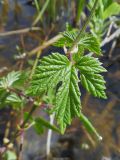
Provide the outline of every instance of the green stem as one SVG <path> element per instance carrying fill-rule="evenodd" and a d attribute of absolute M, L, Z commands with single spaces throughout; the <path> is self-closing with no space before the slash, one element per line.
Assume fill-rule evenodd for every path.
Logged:
<path fill-rule="evenodd" d="M 35 5 L 38 12 L 40 11 L 39 2 L 36 0 L 34 0 Z"/>
<path fill-rule="evenodd" d="M 35 26 L 42 17 L 42 16 L 44 13 L 50 1 L 51 0 L 46 0 L 46 1 L 41 11 L 38 15 L 34 22 L 33 22 L 32 26 Z"/>
<path fill-rule="evenodd" d="M 90 20 L 93 15 L 96 8 L 97 4 L 99 0 L 96 0 L 94 3 L 93 7 L 90 14 L 82 28 L 79 33 L 77 37 L 76 38 L 76 39 L 68 51 L 68 54 L 72 53 L 71 52 L 71 50 L 72 52 L 80 40 L 81 36 L 84 32 Z"/>
<path fill-rule="evenodd" d="M 81 14 L 85 5 L 85 0 L 77 0 L 77 9 L 76 22 L 77 26 L 80 21 Z"/>
<path fill-rule="evenodd" d="M 35 71 L 36 67 L 38 63 L 41 52 L 41 51 L 42 50 L 38 51 L 37 56 L 34 63 L 30 76 L 30 80 L 31 79 Z"/>
<path fill-rule="evenodd" d="M 28 114 L 28 115 L 24 121 L 23 122 L 21 126 L 19 127 L 24 128 L 27 123 L 31 117 L 33 113 L 37 108 L 39 106 L 33 105 L 29 113 Z"/>

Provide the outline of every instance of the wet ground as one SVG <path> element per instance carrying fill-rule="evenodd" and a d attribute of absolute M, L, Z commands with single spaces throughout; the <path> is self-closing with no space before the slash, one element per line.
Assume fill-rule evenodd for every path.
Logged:
<path fill-rule="evenodd" d="M 68 128 L 64 136 L 58 135 L 54 133 L 52 138 L 51 151 L 54 159 L 58 159 L 83 160 L 120 160 L 120 55 L 120 40 L 118 39 L 116 47 L 110 58 L 109 53 L 111 44 L 108 44 L 104 49 L 104 55 L 101 60 L 109 72 L 104 75 L 107 82 L 107 90 L 108 100 L 100 100 L 96 99 L 85 93 L 83 89 L 81 89 L 83 94 L 82 99 L 83 112 L 87 115 L 100 134 L 103 138 L 102 142 L 97 141 L 94 137 L 92 138 L 86 131 L 82 126 L 78 119 L 74 119 L 72 126 Z M 27 52 L 34 48 L 40 43 L 42 43 L 42 39 L 46 38 L 45 33 L 49 33 L 50 28 L 45 27 L 45 31 L 41 31 L 40 33 L 31 33 L 1 37 L 0 38 L 0 71 L 4 70 L 4 69 L 8 70 L 14 66 L 17 62 L 14 55 L 19 54 L 17 47 L 18 46 L 23 50 L 20 52 Z M 2 32 L 30 27 L 33 21 L 34 17 L 36 11 L 34 6 L 26 0 L 21 0 L 16 3 L 12 0 L 9 0 L 9 5 L 5 4 L 5 5 L 0 4 L 0 32 Z M 32 128 L 27 131 L 25 137 L 23 155 L 23 160 L 40 160 L 44 159 L 45 154 L 46 150 L 46 141 L 47 131 L 43 136 L 36 135 Z M 67 16 L 64 15 L 60 20 L 59 24 L 63 26 L 56 25 L 51 32 L 50 35 L 51 36 L 64 29 L 65 27 L 62 22 L 65 22 Z M 0 120 L 1 122 L 3 117 L 6 120 L 10 119 L 6 116 L 0 116 Z M 43 52 L 47 54 L 51 52 L 51 48 L 50 48 Z M 3 137 L 4 131 L 3 125 L 2 124 L 1 137 Z M 0 110 L 0 114 L 2 114 L 4 110 Z M 37 110 L 37 114 L 41 113 Z M 55 47 L 54 50 L 58 50 Z M 45 25 L 45 23 L 41 25 Z"/>

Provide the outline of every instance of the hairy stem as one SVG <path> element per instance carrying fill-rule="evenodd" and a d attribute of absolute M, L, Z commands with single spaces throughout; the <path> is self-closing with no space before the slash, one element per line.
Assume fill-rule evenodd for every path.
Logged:
<path fill-rule="evenodd" d="M 84 33 L 85 30 L 90 20 L 93 15 L 99 0 L 96 0 L 94 4 L 90 14 L 82 28 L 79 33 L 77 37 L 76 38 L 76 39 L 73 43 L 69 50 L 68 51 L 67 55 L 68 53 L 68 55 L 71 54 L 71 53 L 74 49 L 78 43 L 81 37 L 82 33 Z"/>

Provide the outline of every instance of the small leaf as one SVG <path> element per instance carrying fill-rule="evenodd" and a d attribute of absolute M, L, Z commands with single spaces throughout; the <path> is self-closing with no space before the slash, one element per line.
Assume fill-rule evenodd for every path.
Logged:
<path fill-rule="evenodd" d="M 79 42 L 78 43 L 78 50 L 79 48 L 78 52 L 81 52 L 81 48 L 83 53 L 83 49 L 84 51 L 85 49 L 95 53 L 98 55 L 102 54 L 101 53 L 101 51 L 99 41 L 91 34 L 85 33 L 81 35 L 81 38 Z M 67 47 L 71 47 L 73 42 L 74 42 L 78 34 L 78 32 L 74 30 L 72 31 L 67 31 L 63 32 L 63 37 L 57 41 L 54 45 L 58 47 L 62 47 L 66 46 Z"/>
<path fill-rule="evenodd" d="M 21 73 L 18 71 L 14 72 L 16 71 L 13 71 L 9 73 L 8 74 L 7 76 L 2 78 L 0 82 L 0 88 L 7 89 L 7 88 L 12 86 L 13 85 L 20 79 Z"/>
<path fill-rule="evenodd" d="M 13 104 L 20 104 L 24 101 L 22 99 L 15 94 L 13 94 L 9 95 L 6 99 L 6 103 Z"/>
<path fill-rule="evenodd" d="M 80 42 L 79 40 L 78 47 L 79 45 L 83 47 L 89 51 L 98 54 L 96 55 L 101 55 L 100 43 L 99 42 L 92 34 L 83 34 L 81 37 Z"/>
<path fill-rule="evenodd" d="M 58 41 L 54 43 L 54 46 L 61 47 L 67 46 L 65 47 L 70 47 L 73 42 L 77 36 L 77 32 L 74 30 L 70 31 L 66 31 L 62 33 L 60 33 L 64 36 L 58 40 Z"/>
<path fill-rule="evenodd" d="M 103 18 L 104 20 L 113 15 L 118 15 L 120 12 L 120 6 L 117 2 L 113 2 L 112 4 L 107 7 L 103 14 Z"/>
<path fill-rule="evenodd" d="M 17 156 L 16 155 L 13 151 L 9 150 L 7 150 L 4 154 L 3 156 L 4 160 L 17 160 Z"/>
<path fill-rule="evenodd" d="M 13 71 L 9 73 L 8 74 L 8 75 L 4 77 L 3 76 L 0 80 L 0 107 L 2 107 L 6 102 L 7 97 L 11 96 L 10 95 L 10 94 L 11 93 L 7 92 L 9 87 L 14 87 L 14 86 L 16 83 L 17 82 L 20 80 L 21 74 L 19 71 Z"/>

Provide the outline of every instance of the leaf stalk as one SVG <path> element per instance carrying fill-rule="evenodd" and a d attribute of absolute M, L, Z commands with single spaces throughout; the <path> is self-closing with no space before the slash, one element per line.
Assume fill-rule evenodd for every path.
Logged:
<path fill-rule="evenodd" d="M 82 28 L 78 34 L 78 35 L 70 48 L 67 53 L 67 55 L 70 55 L 73 50 L 75 49 L 77 45 L 80 40 L 81 36 L 84 32 L 88 24 L 91 19 L 91 17 L 92 17 L 94 13 L 99 0 L 96 0 L 94 3 L 93 7 L 90 14 Z M 72 56 L 68 56 L 70 57 Z"/>

